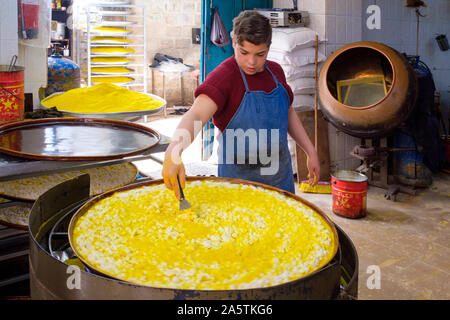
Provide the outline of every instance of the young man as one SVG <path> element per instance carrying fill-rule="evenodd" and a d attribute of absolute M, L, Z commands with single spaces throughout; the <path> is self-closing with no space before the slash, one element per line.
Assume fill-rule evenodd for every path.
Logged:
<path fill-rule="evenodd" d="M 295 193 L 291 159 L 287 139 L 288 133 L 307 154 L 310 183 L 315 184 L 320 175 L 320 169 L 318 156 L 300 121 L 292 107 L 293 93 L 287 83 L 281 66 L 274 62 L 266 60 L 271 42 L 272 30 L 268 19 L 254 11 L 245 11 L 233 20 L 233 31 L 232 40 L 235 54 L 219 65 L 195 91 L 196 98 L 191 108 L 182 118 L 166 151 L 162 174 L 166 186 L 175 192 L 176 198 L 181 199 L 177 180 L 178 176 L 183 189 L 185 182 L 185 170 L 180 155 L 194 139 L 205 123 L 212 117 L 215 125 L 220 131 L 219 141 L 218 176 L 243 179 L 264 183 L 290 192 Z"/>

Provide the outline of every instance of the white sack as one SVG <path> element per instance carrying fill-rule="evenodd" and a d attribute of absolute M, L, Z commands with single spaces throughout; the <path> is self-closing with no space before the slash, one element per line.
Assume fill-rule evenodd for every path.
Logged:
<path fill-rule="evenodd" d="M 294 95 L 292 106 L 296 112 L 310 111 L 314 111 L 315 100 L 313 95 Z"/>
<path fill-rule="evenodd" d="M 287 51 L 291 51 L 297 49 L 311 47 L 315 45 L 315 38 L 317 33 L 311 29 L 306 27 L 292 28 L 272 28 L 272 41 L 271 48 L 278 50 Z M 319 37 L 319 42 L 323 42 L 323 38 Z"/>
<path fill-rule="evenodd" d="M 304 48 L 289 52 L 280 51 L 275 49 L 270 48 L 268 55 L 268 59 L 284 65 L 291 65 L 296 67 L 300 67 L 306 65 L 315 63 L 315 48 Z M 318 52 L 318 63 L 322 62 L 326 60 L 326 56 L 320 52 Z"/>
<path fill-rule="evenodd" d="M 315 80 L 314 78 L 300 78 L 290 81 L 288 81 L 288 84 L 291 88 L 294 94 L 294 95 L 307 94 L 314 94 Z"/>

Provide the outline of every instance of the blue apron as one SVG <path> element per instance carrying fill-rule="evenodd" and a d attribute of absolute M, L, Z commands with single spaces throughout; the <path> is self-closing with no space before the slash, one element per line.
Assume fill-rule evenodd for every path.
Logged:
<path fill-rule="evenodd" d="M 219 137 L 218 166 L 218 177 L 227 177 L 253 181 L 273 186 L 295 194 L 294 181 L 290 155 L 287 138 L 289 97 L 285 88 L 279 82 L 269 68 L 265 65 L 276 83 L 276 87 L 269 93 L 262 91 L 250 91 L 244 73 L 240 70 L 246 91 L 239 107 L 235 114 Z"/>

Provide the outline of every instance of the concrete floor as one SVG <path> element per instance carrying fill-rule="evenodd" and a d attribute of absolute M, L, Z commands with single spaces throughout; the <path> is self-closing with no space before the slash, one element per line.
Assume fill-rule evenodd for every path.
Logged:
<path fill-rule="evenodd" d="M 331 195 L 297 193 L 298 195 L 316 205 L 326 213 L 352 240 L 357 250 L 359 258 L 359 279 L 358 294 L 360 299 L 450 299 L 450 231 L 448 223 L 450 218 L 450 178 L 448 174 L 440 173 L 433 177 L 434 181 L 431 187 L 422 191 L 416 196 L 398 194 L 396 202 L 384 199 L 385 190 L 374 187 L 368 187 L 367 210 L 367 216 L 360 219 L 348 219 L 334 214 L 331 209 Z M 380 289 L 373 288 L 373 266 L 378 266 L 380 271 Z"/>
<path fill-rule="evenodd" d="M 359 280 L 358 299 L 450 299 L 450 174 L 440 173 L 433 176 L 434 181 L 431 187 L 420 191 L 418 195 L 414 196 L 399 194 L 396 202 L 384 199 L 385 190 L 374 187 L 368 187 L 367 216 L 360 219 L 349 219 L 335 215 L 331 209 L 331 194 L 309 194 L 297 191 L 297 195 L 314 204 L 326 213 L 352 240 L 357 250 L 359 258 Z M 198 137 L 183 155 L 183 159 L 188 175 L 203 175 L 216 174 L 216 167 L 213 159 L 207 162 L 200 162 L 200 141 Z M 154 118 L 145 124 L 170 137 L 181 117 L 170 117 L 163 119 Z M 135 162 L 140 171 L 155 178 L 160 178 L 161 165 L 151 161 Z M 379 288 L 375 279 L 376 270 L 380 271 Z M 162 159 L 163 153 L 157 156 Z"/>

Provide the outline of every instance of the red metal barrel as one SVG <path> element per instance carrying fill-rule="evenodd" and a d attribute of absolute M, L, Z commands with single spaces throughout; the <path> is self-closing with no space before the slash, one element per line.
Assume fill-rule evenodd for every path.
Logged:
<path fill-rule="evenodd" d="M 368 179 L 365 175 L 352 171 L 340 170 L 335 172 L 331 175 L 332 189 L 332 211 L 338 215 L 349 218 L 358 218 L 366 216 L 367 181 Z"/>
<path fill-rule="evenodd" d="M 10 122 L 23 120 L 24 116 L 24 68 L 16 66 L 11 67 L 7 65 L 0 65 L 0 124 L 2 124 Z"/>

